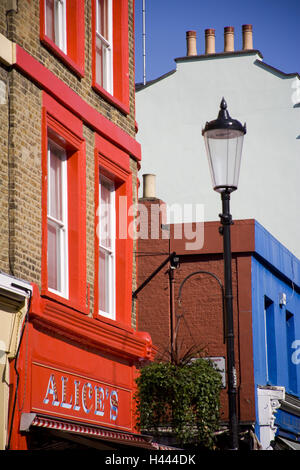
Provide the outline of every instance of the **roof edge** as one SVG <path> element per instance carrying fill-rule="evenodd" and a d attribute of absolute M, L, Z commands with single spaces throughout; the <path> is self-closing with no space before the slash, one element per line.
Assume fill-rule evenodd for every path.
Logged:
<path fill-rule="evenodd" d="M 263 54 L 257 49 L 252 49 L 250 50 L 243 50 L 205 54 L 189 56 L 184 56 L 173 59 L 176 63 L 181 62 L 187 62 L 201 60 L 207 60 L 217 58 L 221 58 L 233 56 L 243 56 L 258 55 L 263 60 Z M 291 78 L 296 77 L 300 80 L 300 74 L 297 72 L 286 73 L 277 68 L 273 66 L 268 64 L 262 60 L 256 60 L 255 65 L 261 66 L 287 78 Z M 136 83 L 135 88 L 136 92 L 148 87 L 162 80 L 175 73 L 178 69 L 174 69 L 160 76 L 155 79 L 151 80 L 145 84 L 141 83 Z"/>
<path fill-rule="evenodd" d="M 291 78 L 296 77 L 299 79 L 300 79 L 300 74 L 297 72 L 286 73 L 275 67 L 266 63 L 267 62 L 257 60 L 257 61 L 254 62 L 254 64 L 260 67 L 266 68 L 270 70 L 272 72 L 274 72 L 287 78 Z"/>
<path fill-rule="evenodd" d="M 300 260 L 280 241 L 273 235 L 262 225 L 255 219 L 255 249 L 254 254 L 274 268 L 279 273 L 291 281 L 295 287 L 300 288 Z"/>
<path fill-rule="evenodd" d="M 149 81 L 145 84 L 141 83 L 136 83 L 135 86 L 135 90 L 136 92 L 148 87 L 155 83 L 168 77 L 169 76 L 173 75 L 176 71 L 176 69 L 174 69 L 160 76 L 155 79 Z"/>
<path fill-rule="evenodd" d="M 204 60 L 214 58 L 219 58 L 231 56 L 250 55 L 259 55 L 263 60 L 263 56 L 262 54 L 259 50 L 255 49 L 246 49 L 248 50 L 226 51 L 208 54 L 195 55 L 191 56 L 184 56 L 173 59 L 177 62 L 198 60 Z"/>

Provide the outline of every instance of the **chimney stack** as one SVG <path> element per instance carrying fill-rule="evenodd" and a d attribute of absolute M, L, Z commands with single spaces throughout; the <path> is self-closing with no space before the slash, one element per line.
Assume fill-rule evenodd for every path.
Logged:
<path fill-rule="evenodd" d="M 197 55 L 196 38 L 196 31 L 188 31 L 186 32 L 187 50 L 187 56 L 193 56 Z"/>
<path fill-rule="evenodd" d="M 234 51 L 234 27 L 230 26 L 228 26 L 224 28 L 224 52 L 230 52 Z"/>
<path fill-rule="evenodd" d="M 154 174 L 144 174 L 143 177 L 143 198 L 148 199 L 156 198 L 156 175 Z"/>
<path fill-rule="evenodd" d="M 252 25 L 248 24 L 242 26 L 243 40 L 243 50 L 249 50 L 253 49 L 253 40 L 252 29 Z"/>
<path fill-rule="evenodd" d="M 205 54 L 211 54 L 215 53 L 215 29 L 206 29 L 205 32 Z"/>

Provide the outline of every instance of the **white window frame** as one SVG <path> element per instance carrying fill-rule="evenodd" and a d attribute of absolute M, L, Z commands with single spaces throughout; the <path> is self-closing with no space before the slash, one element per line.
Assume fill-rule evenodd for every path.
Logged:
<path fill-rule="evenodd" d="M 57 275 L 60 280 L 60 290 L 48 287 L 49 291 L 68 299 L 69 284 L 67 279 L 69 278 L 68 271 L 68 202 L 67 168 L 67 158 L 66 151 L 52 140 L 48 138 L 48 154 L 47 158 L 48 174 L 47 217 L 47 231 L 48 229 L 48 224 L 58 229 L 60 233 L 58 243 L 59 243 L 58 250 L 60 257 L 57 261 L 57 268 L 58 270 Z M 51 215 L 51 199 L 50 195 L 51 183 L 50 161 L 51 155 L 51 147 L 54 147 L 59 152 L 61 160 L 61 176 L 62 220 L 57 219 Z M 47 252 L 48 254 L 48 247 Z"/>
<path fill-rule="evenodd" d="M 99 0 L 96 0 L 96 52 L 97 50 L 97 37 L 101 42 L 102 46 L 106 46 L 103 49 L 103 54 L 105 54 L 105 57 L 102 56 L 103 83 L 99 83 L 97 80 L 97 60 L 95 65 L 96 69 L 96 83 L 101 86 L 107 91 L 111 94 L 113 93 L 113 19 L 112 4 L 112 0 L 106 0 L 107 4 L 107 17 L 108 39 L 104 38 L 100 33 L 101 27 L 99 23 Z"/>
<path fill-rule="evenodd" d="M 54 25 L 54 35 L 55 33 L 54 43 L 67 55 L 67 35 L 66 12 L 66 0 L 54 0 L 54 19 L 53 17 Z M 47 24 L 47 8 L 46 6 L 47 0 L 45 0 L 45 24 Z"/>
<path fill-rule="evenodd" d="M 107 318 L 114 320 L 116 319 L 115 309 L 116 299 L 116 260 L 116 218 L 115 195 L 115 186 L 113 181 L 100 174 L 99 177 L 99 226 L 101 223 L 101 181 L 105 181 L 110 190 L 109 220 L 111 221 L 110 229 L 112 245 L 110 249 L 101 245 L 101 227 L 99 231 L 99 264 L 98 275 L 100 275 L 100 253 L 101 251 L 108 255 L 108 279 L 106 279 L 108 286 L 108 292 L 106 293 L 108 302 L 108 311 L 104 311 L 99 308 L 99 314 Z M 101 292 L 97 292 L 100 300 Z"/>

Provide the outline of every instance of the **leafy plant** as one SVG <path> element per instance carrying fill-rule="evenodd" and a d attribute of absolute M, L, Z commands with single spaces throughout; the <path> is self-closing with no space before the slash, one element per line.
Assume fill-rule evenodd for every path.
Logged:
<path fill-rule="evenodd" d="M 219 372 L 215 370 L 211 362 L 202 358 L 200 358 L 192 362 L 186 363 L 156 362 L 148 364 L 141 369 L 137 382 L 137 391 L 135 396 L 137 408 L 137 425 L 140 429 L 148 431 L 156 435 L 163 434 L 168 428 L 181 444 L 192 444 L 212 449 L 214 445 L 214 433 L 218 429 L 219 419 L 221 379 Z"/>

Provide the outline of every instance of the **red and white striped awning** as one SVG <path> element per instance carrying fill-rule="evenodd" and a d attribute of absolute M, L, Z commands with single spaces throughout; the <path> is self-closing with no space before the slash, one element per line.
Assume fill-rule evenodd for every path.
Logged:
<path fill-rule="evenodd" d="M 149 449 L 164 450 L 172 450 L 174 448 L 152 442 L 152 436 L 141 436 L 143 435 L 124 432 L 81 424 L 70 421 L 61 420 L 50 417 L 45 417 L 31 413 L 23 413 L 21 417 L 20 431 L 29 431 L 32 426 L 54 430 L 82 435 L 89 437 L 116 443 Z"/>

